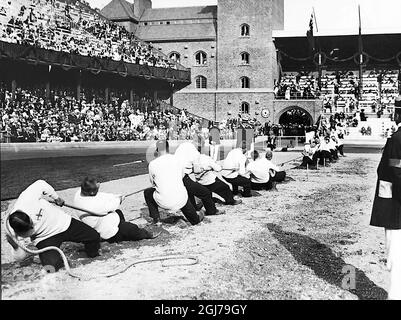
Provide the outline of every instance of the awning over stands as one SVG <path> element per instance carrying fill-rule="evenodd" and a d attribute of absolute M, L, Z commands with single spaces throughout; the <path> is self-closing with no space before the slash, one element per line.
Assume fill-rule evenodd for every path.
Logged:
<path fill-rule="evenodd" d="M 52 65 L 61 67 L 65 70 L 78 69 L 89 71 L 94 74 L 106 73 L 111 74 L 117 74 L 124 78 L 129 77 L 138 78 L 142 78 L 146 80 L 153 80 L 164 81 L 170 83 L 172 88 L 176 91 L 180 90 L 191 83 L 191 74 L 190 69 L 184 70 L 180 70 L 127 63 L 123 61 L 116 61 L 109 59 L 101 59 L 94 57 L 90 57 L 39 48 L 4 42 L 0 41 L 0 60 L 7 59 L 18 61 L 23 61 L 39 65 Z"/>
<path fill-rule="evenodd" d="M 322 60 L 323 68 L 329 70 L 357 70 L 359 67 L 359 58 L 358 35 L 315 36 L 317 51 L 322 51 Z M 401 68 L 401 33 L 395 33 L 393 34 L 374 34 L 362 35 L 364 58 L 364 67 L 367 69 L 397 69 Z M 283 71 L 316 71 L 319 59 L 317 54 L 312 52 L 305 32 L 305 36 L 284 36 L 276 35 L 274 39 L 279 58 Z"/>

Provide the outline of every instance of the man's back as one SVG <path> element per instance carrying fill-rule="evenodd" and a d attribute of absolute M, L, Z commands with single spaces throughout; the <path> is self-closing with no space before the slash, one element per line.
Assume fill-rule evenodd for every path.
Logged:
<path fill-rule="evenodd" d="M 270 178 L 269 169 L 269 164 L 267 159 L 265 158 L 261 158 L 249 163 L 247 167 L 247 169 L 251 174 L 251 181 L 255 183 L 266 183 L 268 182 Z"/>
<path fill-rule="evenodd" d="M 183 169 L 180 163 L 174 155 L 166 154 L 152 161 L 149 165 L 149 173 L 150 179 L 156 190 L 154 194 L 154 199 L 160 207 L 170 210 L 179 210 L 185 205 L 188 199 L 188 195 L 182 180 L 183 178 Z"/>
<path fill-rule="evenodd" d="M 245 164 L 247 159 L 243 152 L 241 148 L 238 148 L 231 150 L 224 161 L 224 167 L 228 169 L 233 169 L 232 171 L 226 170 L 228 171 L 223 171 L 223 176 L 227 178 L 234 178 L 238 176 L 238 172 L 240 174 L 244 174 L 245 172 Z"/>
<path fill-rule="evenodd" d="M 178 147 L 175 152 L 175 156 L 179 163 L 184 168 L 184 172 L 188 174 L 192 173 L 192 169 L 194 162 L 198 161 L 200 154 L 194 145 L 190 142 L 185 142 L 178 146 Z"/>
<path fill-rule="evenodd" d="M 81 221 L 93 228 L 100 234 L 102 239 L 108 239 L 115 235 L 118 231 L 118 226 L 120 219 L 118 215 L 115 211 L 119 208 L 120 202 L 119 196 L 107 193 L 99 192 L 94 196 L 84 196 L 81 194 L 81 190 L 78 190 L 74 197 L 74 205 L 92 212 L 99 214 L 106 214 L 100 217 L 96 216 L 88 216 L 82 217 L 86 214 L 80 211 L 76 211 L 77 218 L 83 220 Z"/>

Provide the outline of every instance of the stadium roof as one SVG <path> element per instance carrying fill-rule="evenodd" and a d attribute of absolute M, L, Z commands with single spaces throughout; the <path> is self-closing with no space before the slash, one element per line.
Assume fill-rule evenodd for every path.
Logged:
<path fill-rule="evenodd" d="M 213 23 L 198 23 L 194 24 L 186 24 L 154 25 L 142 26 L 137 29 L 136 36 L 141 39 L 145 41 L 151 41 L 155 42 L 162 41 L 168 41 L 201 40 L 212 40 L 216 39 L 216 32 L 215 27 Z"/>
<path fill-rule="evenodd" d="M 132 4 L 125 0 L 113 0 L 109 3 L 100 11 L 102 15 L 106 16 L 109 19 L 114 21 L 121 20 L 132 20 L 139 21 L 138 17 L 135 16 L 134 12 L 134 8 Z"/>
<path fill-rule="evenodd" d="M 358 34 L 354 32 L 353 34 L 331 35 L 325 35 L 321 32 L 318 37 L 315 36 L 317 45 L 326 56 L 324 67 L 328 69 L 338 69 L 357 70 L 359 67 L 354 58 L 359 52 L 358 41 Z M 276 49 L 281 52 L 281 63 L 283 71 L 310 70 L 316 70 L 317 67 L 313 61 L 313 56 L 306 33 L 302 35 L 280 31 L 275 31 L 273 35 Z M 366 64 L 366 68 L 401 68 L 401 32 L 397 33 L 365 34 L 362 35 L 363 45 L 363 50 L 369 57 Z"/>
<path fill-rule="evenodd" d="M 194 7 L 185 7 L 167 8 L 147 9 L 144 13 L 141 18 L 141 22 L 152 21 L 180 20 L 193 19 L 210 19 L 217 18 L 217 6 L 196 6 Z"/>

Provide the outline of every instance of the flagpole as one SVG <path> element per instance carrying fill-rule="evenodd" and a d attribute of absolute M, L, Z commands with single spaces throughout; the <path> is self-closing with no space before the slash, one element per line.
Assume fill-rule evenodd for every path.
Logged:
<path fill-rule="evenodd" d="M 321 79 L 322 73 L 321 60 L 319 40 L 319 35 L 317 35 L 317 40 L 315 46 L 316 51 L 319 52 L 319 56 L 318 75 L 318 81 L 319 93 L 321 89 Z M 316 27 L 316 30 L 317 34 L 319 33 L 317 21 L 316 15 L 314 7 L 312 7 L 312 11 Z"/>
<path fill-rule="evenodd" d="M 319 32 L 318 27 L 316 16 L 314 7 L 312 7 L 313 13 L 314 18 L 316 27 L 316 31 Z"/>
<path fill-rule="evenodd" d="M 360 9 L 360 5 L 358 5 L 359 25 L 359 37 L 358 39 L 359 43 L 358 48 L 359 46 L 359 76 L 360 80 L 359 83 L 359 103 L 361 99 L 362 101 L 363 89 L 363 58 L 362 54 L 363 50 L 362 36 L 361 17 Z"/>

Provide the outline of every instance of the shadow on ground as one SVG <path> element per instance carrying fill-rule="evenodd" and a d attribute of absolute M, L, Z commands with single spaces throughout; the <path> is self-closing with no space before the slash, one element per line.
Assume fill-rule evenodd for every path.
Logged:
<path fill-rule="evenodd" d="M 343 260 L 335 255 L 335 253 L 327 246 L 310 237 L 292 232 L 282 230 L 282 227 L 275 224 L 267 224 L 267 228 L 271 233 L 293 256 L 299 263 L 313 270 L 318 277 L 331 284 L 343 289 L 343 280 L 346 274 L 343 272 L 343 268 L 349 265 Z M 361 300 L 382 300 L 387 298 L 387 292 L 382 288 L 378 286 L 366 276 L 362 270 L 355 268 L 356 276 L 356 289 L 345 289 L 357 296 Z"/>

